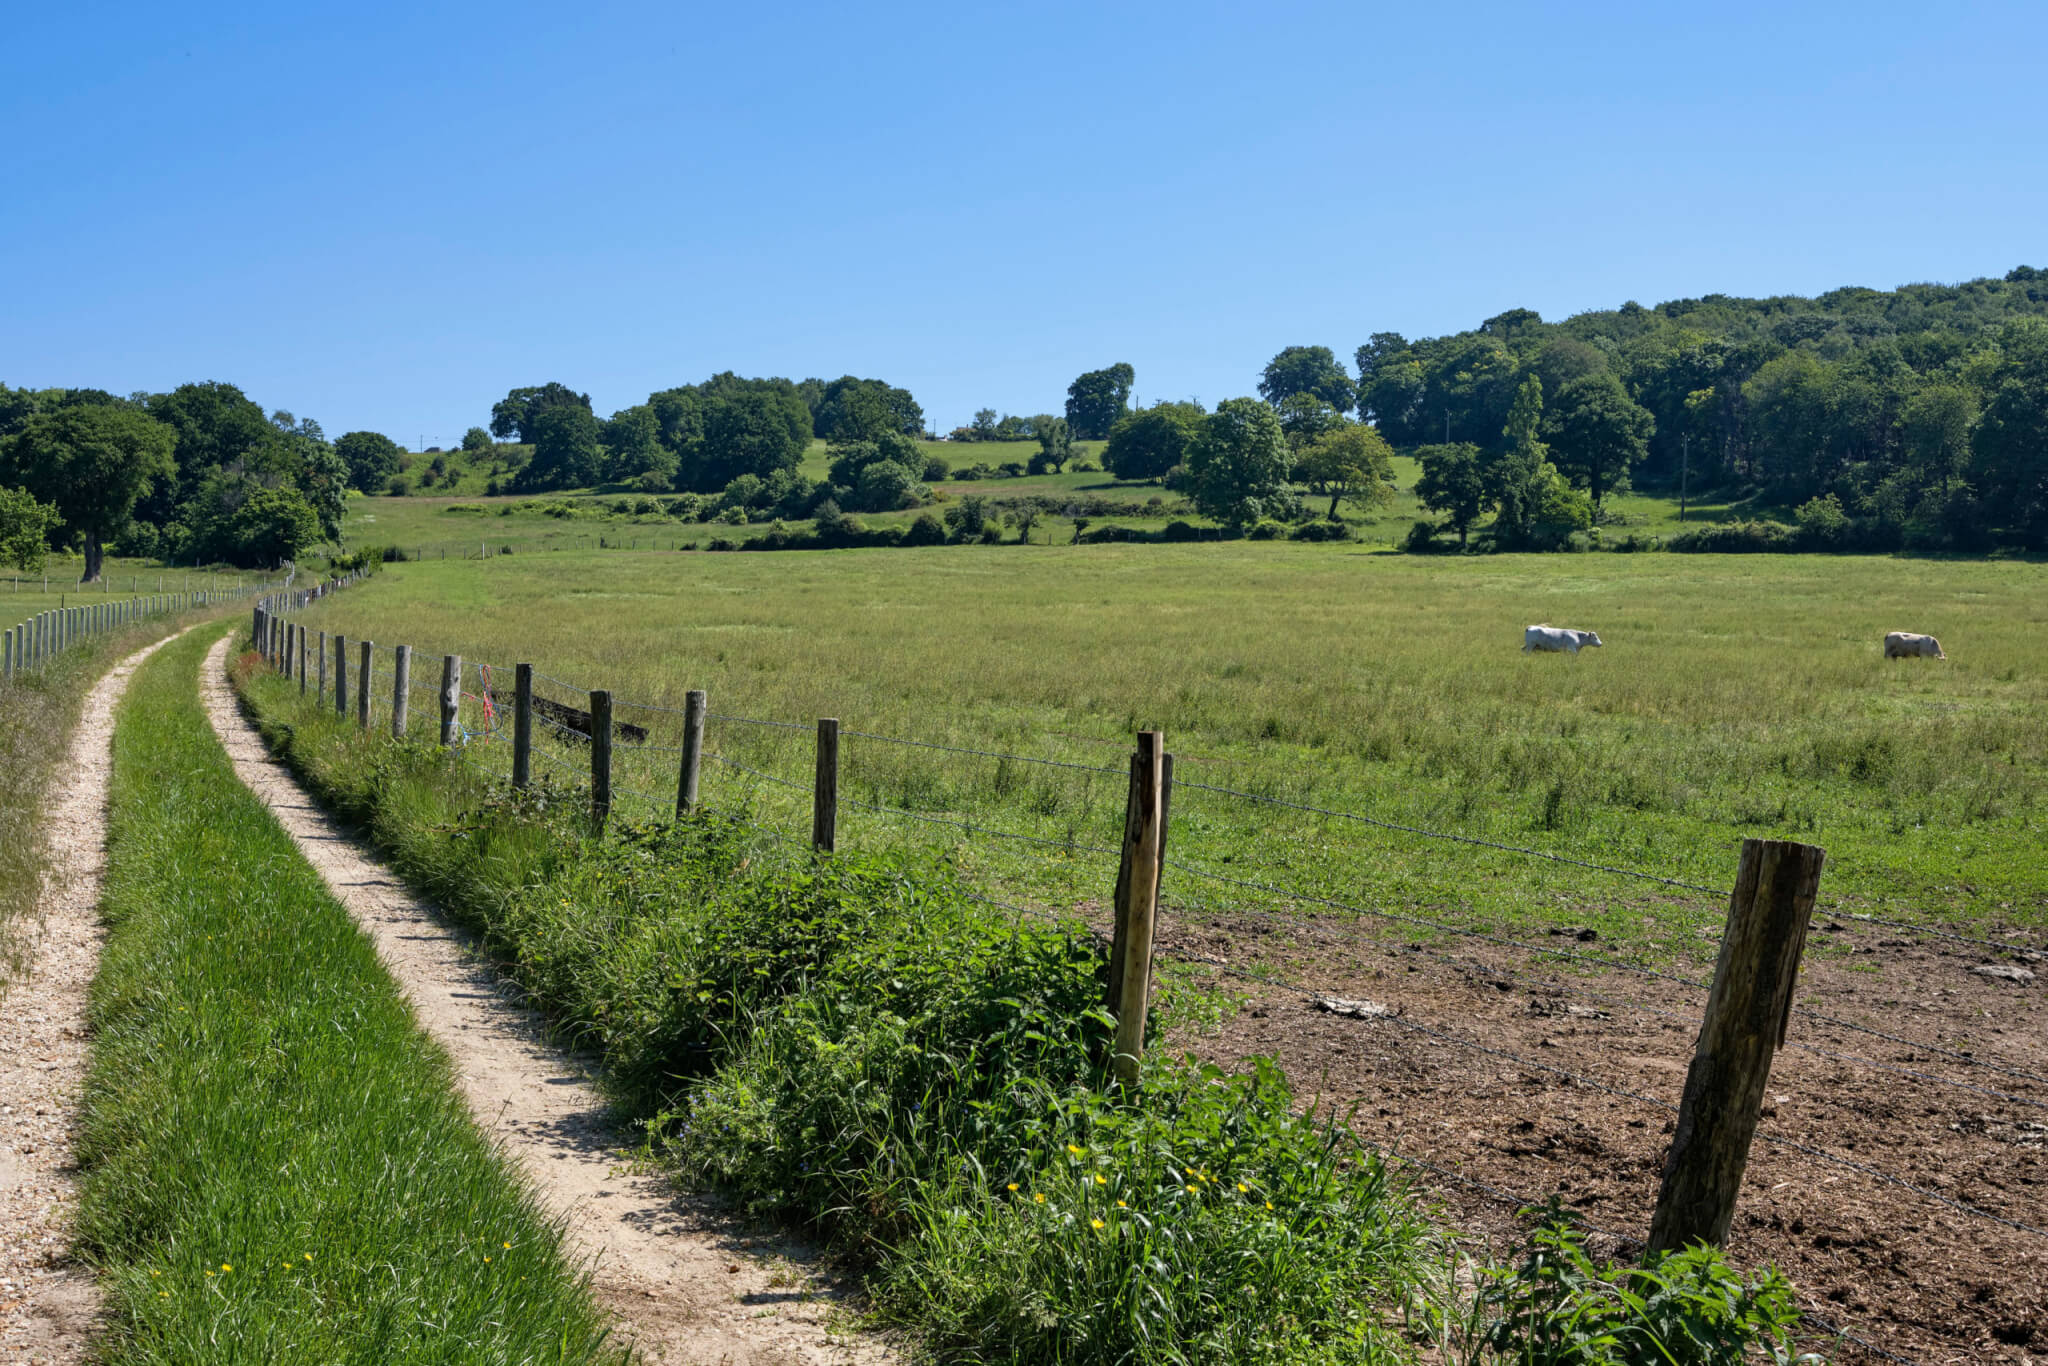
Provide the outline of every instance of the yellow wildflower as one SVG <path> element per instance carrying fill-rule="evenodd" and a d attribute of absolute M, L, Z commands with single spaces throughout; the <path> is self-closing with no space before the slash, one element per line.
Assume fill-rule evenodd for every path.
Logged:
<path fill-rule="evenodd" d="M 1105 1227 L 1104 1221 L 1098 1217 L 1091 1220 L 1092 1227 L 1099 1230 Z"/>
<path fill-rule="evenodd" d="M 1101 1186 L 1107 1184 L 1105 1177 L 1098 1173 L 1094 1177 L 1095 1184 Z"/>
<path fill-rule="evenodd" d="M 1069 1142 L 1067 1149 L 1072 1156 L 1079 1157 L 1084 1155 L 1084 1149 Z"/>
<path fill-rule="evenodd" d="M 1236 1188 L 1239 1193 L 1249 1193 L 1248 1187 L 1243 1183 L 1238 1183 Z"/>
<path fill-rule="evenodd" d="M 222 1272 L 231 1272 L 233 1268 L 232 1268 L 231 1264 L 223 1263 L 220 1268 Z"/>
<path fill-rule="evenodd" d="M 1033 1199 L 1034 1199 L 1034 1203 L 1043 1204 L 1045 1200 L 1043 1193 L 1035 1193 Z"/>
<path fill-rule="evenodd" d="M 1007 1190 L 1014 1193 L 1019 1190 L 1018 1184 L 1013 1182 L 1007 1185 Z"/>
<path fill-rule="evenodd" d="M 1127 1204 L 1125 1200 L 1119 1198 L 1116 1203 L 1119 1208 L 1127 1208 Z"/>

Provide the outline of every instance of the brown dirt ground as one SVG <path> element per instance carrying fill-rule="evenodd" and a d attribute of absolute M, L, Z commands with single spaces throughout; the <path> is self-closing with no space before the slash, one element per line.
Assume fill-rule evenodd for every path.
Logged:
<path fill-rule="evenodd" d="M 2048 1234 L 2017 1230 L 1788 1144 L 1801 1144 L 2035 1229 L 2048 1229 L 2048 1060 L 2041 1002 L 2048 978 L 2041 935 L 2013 936 L 2011 954 L 1988 954 L 1954 942 L 1817 914 L 1795 1005 L 1963 1056 L 1946 1056 L 1798 1014 L 1775 1064 L 1729 1247 L 1739 1264 L 1783 1267 L 1809 1312 L 1911 1362 L 2048 1363 Z M 1162 911 L 1159 945 L 1165 952 L 1393 1008 L 1393 1020 L 1333 1015 L 1296 992 L 1228 976 L 1220 984 L 1249 998 L 1214 1032 L 1191 1032 L 1173 1042 L 1220 1064 L 1275 1055 L 1303 1090 L 1345 1113 L 1363 1139 L 1442 1169 L 1408 1168 L 1456 1224 L 1503 1249 L 1519 1229 L 1512 1204 L 1471 1181 L 1526 1203 L 1556 1195 L 1596 1229 L 1595 1250 L 1627 1257 L 1647 1228 L 1697 1028 L 1704 990 L 1465 939 L 1419 946 L 1374 936 L 1375 923 L 1339 913 L 1178 915 Z M 1968 970 L 1994 960 L 2033 967 L 2042 977 L 2029 985 L 1991 981 Z M 1602 941 L 1546 940 L 1595 957 L 1621 957 Z M 1885 1358 L 1849 1343 L 1834 1358 L 1851 1363 Z"/>

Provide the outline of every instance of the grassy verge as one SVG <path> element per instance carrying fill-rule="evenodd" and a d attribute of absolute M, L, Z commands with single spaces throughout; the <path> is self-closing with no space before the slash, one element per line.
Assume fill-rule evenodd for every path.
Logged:
<path fill-rule="evenodd" d="M 146 665 L 123 705 L 116 737 L 109 869 L 104 903 L 111 934 L 92 1002 L 97 1035 L 80 1136 L 79 1246 L 101 1273 L 112 1313 L 102 1356 L 108 1363 L 254 1361 L 355 1362 L 580 1362 L 609 1359 L 604 1326 L 564 1257 L 559 1235 L 467 1118 L 442 1055 L 418 1029 L 371 947 L 261 803 L 237 781 L 201 710 L 192 679 L 214 632 L 196 632 Z"/>
<path fill-rule="evenodd" d="M 1135 1092 L 1108 1086 L 1101 950 L 1078 926 L 994 915 L 941 863 L 900 855 L 814 857 L 722 817 L 590 836 L 571 795 L 543 786 L 515 797 L 457 755 L 426 744 L 380 741 L 299 702 L 296 687 L 259 672 L 246 681 L 273 743 L 338 807 L 367 826 L 408 878 L 470 921 L 531 996 L 608 1059 L 612 1091 L 684 1179 L 725 1189 L 755 1213 L 810 1224 L 863 1265 L 879 1316 L 914 1329 L 942 1361 L 1038 1363 L 1668 1361 L 1733 1363 L 1791 1318 L 1789 1291 L 1770 1274 L 1746 1288 L 1710 1253 L 1664 1269 L 1686 1302 L 1651 1328 L 1622 1312 L 1640 1355 L 1531 1354 L 1539 1336 L 1610 1311 L 1635 1272 L 1590 1266 L 1562 1291 L 1549 1253 L 1463 1283 L 1447 1273 L 1454 1259 L 1413 1202 L 1338 1121 L 1305 1108 L 1269 1062 L 1238 1076 L 1154 1052 Z M 1183 995 L 1161 1006 L 1160 1028 L 1211 1004 Z M 1680 1334 L 1719 1335 L 1719 1352 L 1685 1350 Z"/>
<path fill-rule="evenodd" d="M 0 684 L 0 811 L 0 1000 L 21 968 L 26 936 L 22 933 L 40 898 L 48 851 L 40 828 L 51 776 L 67 750 L 87 693 L 109 665 L 182 624 L 164 617 L 87 640 L 52 658 L 41 672 L 23 672 Z"/>

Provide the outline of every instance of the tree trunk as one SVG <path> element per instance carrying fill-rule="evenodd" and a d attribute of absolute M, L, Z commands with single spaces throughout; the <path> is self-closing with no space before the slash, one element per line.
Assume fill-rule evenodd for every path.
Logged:
<path fill-rule="evenodd" d="M 1332 494 L 1332 501 L 1327 515 L 1327 519 L 1334 522 L 1339 520 L 1338 508 L 1341 497 L 1341 492 Z"/>
<path fill-rule="evenodd" d="M 82 582 L 95 582 L 101 579 L 104 556 L 104 549 L 99 535 L 96 531 L 88 530 L 85 534 L 85 572 Z"/>

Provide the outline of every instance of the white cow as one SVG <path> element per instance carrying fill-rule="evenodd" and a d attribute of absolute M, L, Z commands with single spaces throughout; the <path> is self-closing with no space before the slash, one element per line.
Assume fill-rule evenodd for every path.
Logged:
<path fill-rule="evenodd" d="M 1884 639 L 1884 653 L 1886 659 L 1913 657 L 1945 659 L 1945 655 L 1937 639 L 1930 635 L 1895 631 L 1887 633 Z"/>
<path fill-rule="evenodd" d="M 1546 625 L 1531 625 L 1526 628 L 1523 652 L 1538 651 L 1578 653 L 1582 647 L 1601 647 L 1603 643 L 1595 632 L 1553 627 Z"/>

